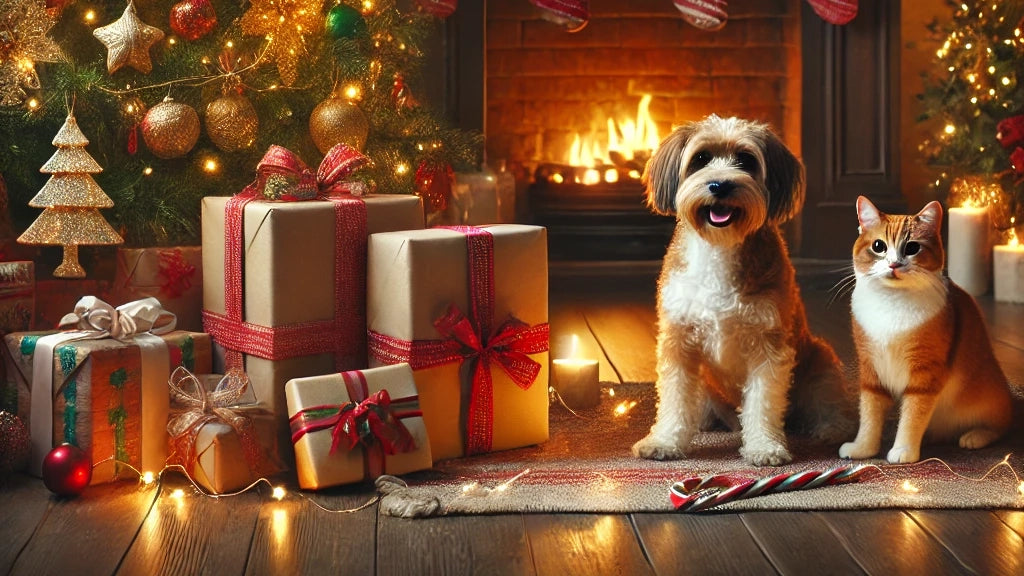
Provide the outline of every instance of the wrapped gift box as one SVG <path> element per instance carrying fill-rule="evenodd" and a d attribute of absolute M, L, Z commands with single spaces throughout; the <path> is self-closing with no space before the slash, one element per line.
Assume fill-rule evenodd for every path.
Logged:
<path fill-rule="evenodd" d="M 207 320 L 227 316 L 226 286 L 231 274 L 225 262 L 228 222 L 224 213 L 230 198 L 212 197 L 203 198 L 202 215 L 204 322 L 219 347 L 244 352 L 244 368 L 262 405 L 278 415 L 282 459 L 289 461 L 285 448 L 290 449 L 284 386 L 290 379 L 365 367 L 365 236 L 374 232 L 421 228 L 424 220 L 420 198 L 410 195 L 370 195 L 351 199 L 342 207 L 331 201 L 282 202 L 254 201 L 244 205 L 241 224 L 242 236 L 236 240 L 244 247 L 241 277 L 241 313 L 246 329 L 264 335 L 271 334 L 275 343 L 290 340 L 291 350 L 283 354 L 257 350 L 246 341 L 246 331 L 231 328 L 215 332 Z M 349 221 L 364 212 L 366 226 L 345 226 L 338 235 L 338 208 Z M 351 354 L 337 354 L 323 348 L 338 341 L 348 344 Z M 336 319 L 347 314 L 345 326 L 337 326 Z M 343 269 L 339 279 L 335 264 Z M 291 336 L 279 337 L 281 332 L 289 332 Z"/>
<path fill-rule="evenodd" d="M 548 436 L 548 306 L 546 230 L 540 227 L 520 225 L 497 225 L 480 228 L 432 229 L 371 235 L 368 260 L 368 323 L 372 367 L 401 361 L 412 363 L 434 459 L 443 459 L 484 451 L 506 449 L 544 442 Z M 475 335 L 466 335 L 464 322 L 452 330 L 456 335 L 442 334 L 435 324 L 441 319 L 458 320 L 451 314 L 457 309 L 467 316 Z M 462 367 L 465 359 L 473 368 L 479 364 L 472 347 L 487 348 L 490 379 Z M 477 328 L 481 322 L 490 323 L 490 328 Z M 509 364 L 517 380 L 504 369 Z M 486 342 L 466 345 L 467 339 Z M 531 369 L 532 375 L 516 372 Z"/>
<path fill-rule="evenodd" d="M 111 301 L 124 302 L 150 297 L 159 299 L 164 308 L 176 315 L 178 329 L 202 332 L 202 251 L 200 246 L 183 246 L 179 247 L 140 248 L 118 248 L 117 261 L 111 297 Z"/>
<path fill-rule="evenodd" d="M 35 286 L 34 263 L 30 261 L 14 261 L 12 262 L 0 262 L 0 333 L 22 332 L 30 330 L 35 312 Z"/>
<path fill-rule="evenodd" d="M 167 378 L 173 368 L 182 365 L 201 372 L 211 372 L 211 341 L 207 334 L 177 331 L 159 336 L 166 348 L 167 366 L 148 366 L 150 358 L 134 339 L 116 340 L 111 338 L 69 340 L 52 347 L 52 361 L 39 364 L 51 368 L 52 405 L 48 427 L 43 409 L 49 403 L 31 398 L 34 383 L 36 350 L 42 338 L 57 333 L 51 332 L 10 334 L 4 337 L 4 353 L 7 372 L 3 398 L 26 423 L 32 435 L 33 453 L 45 452 L 66 441 L 84 450 L 95 464 L 110 457 L 155 472 L 162 468 L 166 457 L 166 421 L 168 413 Z M 110 481 L 116 477 L 118 466 L 98 466 L 93 472 L 93 483 Z M 41 458 L 35 458 L 29 472 L 39 475 Z M 150 405 L 142 401 L 144 396 L 158 400 Z M 49 446 L 41 444 L 45 435 L 52 438 Z M 53 434 L 37 433 L 50 427 Z"/>
<path fill-rule="evenodd" d="M 407 363 L 380 368 L 296 379 L 285 384 L 299 484 L 304 489 L 317 489 L 375 479 L 382 474 L 398 475 L 432 467 L 431 449 L 421 412 L 412 371 Z M 335 443 L 335 434 L 340 435 L 340 441 Z M 375 418 L 372 424 L 367 418 Z"/>
<path fill-rule="evenodd" d="M 243 489 L 258 479 L 282 470 L 282 466 L 277 456 L 277 425 L 275 415 L 258 405 L 254 396 L 248 395 L 248 378 L 243 374 L 225 377 L 215 374 L 194 375 L 183 371 L 173 373 L 171 417 L 168 427 L 170 437 L 169 462 L 183 466 L 196 482 L 213 494 L 222 494 Z"/>

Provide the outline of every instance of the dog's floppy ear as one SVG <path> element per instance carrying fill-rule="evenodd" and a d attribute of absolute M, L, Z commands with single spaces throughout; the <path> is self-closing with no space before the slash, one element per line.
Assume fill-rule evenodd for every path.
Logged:
<path fill-rule="evenodd" d="M 768 204 L 768 219 L 777 223 L 785 222 L 795 216 L 802 208 L 805 196 L 804 167 L 775 133 L 767 129 L 764 137 L 765 147 L 765 155 L 766 187 L 769 195 Z"/>
<path fill-rule="evenodd" d="M 646 187 L 646 198 L 648 207 L 659 214 L 670 215 L 675 212 L 675 196 L 680 183 L 681 160 L 682 152 L 690 138 L 696 130 L 694 124 L 688 124 L 677 128 L 659 144 L 658 148 L 647 163 L 641 180 Z"/>

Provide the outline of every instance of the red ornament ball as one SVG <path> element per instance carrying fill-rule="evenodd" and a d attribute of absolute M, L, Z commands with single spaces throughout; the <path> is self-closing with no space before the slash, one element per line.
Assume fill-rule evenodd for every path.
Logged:
<path fill-rule="evenodd" d="M 452 14 L 457 9 L 457 0 L 417 0 L 420 9 L 433 16 L 441 18 L 446 18 Z"/>
<path fill-rule="evenodd" d="M 51 450 L 44 459 L 42 466 L 42 475 L 45 486 L 52 492 L 61 496 L 77 496 L 91 483 L 92 469 L 92 463 L 90 457 L 78 447 L 65 443 Z"/>
<path fill-rule="evenodd" d="M 217 16 L 214 8 L 210 0 L 182 0 L 171 7 L 169 19 L 171 29 L 178 35 L 190 41 L 194 41 L 210 33 L 217 26 Z"/>
<path fill-rule="evenodd" d="M 6 411 L 0 411 L 0 476 L 16 471 L 22 471 L 27 464 L 30 450 L 30 443 L 29 432 L 23 421 L 16 415 Z"/>

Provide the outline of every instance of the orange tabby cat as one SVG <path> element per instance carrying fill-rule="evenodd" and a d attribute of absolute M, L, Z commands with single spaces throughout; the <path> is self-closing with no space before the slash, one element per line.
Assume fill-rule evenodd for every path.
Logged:
<path fill-rule="evenodd" d="M 839 457 L 859 459 L 873 457 L 879 452 L 884 422 L 894 399 L 901 401 L 895 443 L 886 456 L 889 463 L 918 462 L 922 439 L 949 441 L 957 438 L 961 448 L 982 448 L 999 438 L 1010 426 L 1012 405 L 1007 380 L 994 355 L 983 319 L 973 298 L 943 275 L 944 251 L 940 235 L 942 207 L 933 201 L 914 216 L 884 214 L 863 196 L 856 201 L 861 232 L 854 245 L 853 256 L 856 284 L 852 296 L 853 333 L 858 355 L 860 375 L 860 426 L 855 440 L 841 445 Z"/>

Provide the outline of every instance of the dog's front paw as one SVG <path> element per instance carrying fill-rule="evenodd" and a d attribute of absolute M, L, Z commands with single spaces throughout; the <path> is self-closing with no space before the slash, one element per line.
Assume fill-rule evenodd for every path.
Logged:
<path fill-rule="evenodd" d="M 919 448 L 906 445 L 896 445 L 887 453 L 887 461 L 892 464 L 903 463 L 911 463 L 916 462 L 920 459 Z"/>
<path fill-rule="evenodd" d="M 999 438 L 1000 434 L 993 430 L 985 428 L 975 428 L 961 435 L 959 439 L 959 447 L 967 449 L 978 449 L 987 446 Z"/>
<path fill-rule="evenodd" d="M 774 442 L 763 442 L 755 446 L 744 445 L 740 450 L 740 455 L 748 462 L 756 466 L 779 466 L 791 462 L 792 456 L 783 444 Z"/>
<path fill-rule="evenodd" d="M 866 459 L 875 456 L 878 452 L 878 446 L 872 447 L 865 444 L 859 444 L 856 442 L 847 442 L 842 444 L 839 450 L 839 458 L 858 459 Z"/>
<path fill-rule="evenodd" d="M 683 447 L 674 442 L 663 440 L 653 435 L 649 435 L 632 446 L 632 452 L 636 457 L 657 460 L 672 460 L 681 459 L 686 457 Z"/>

